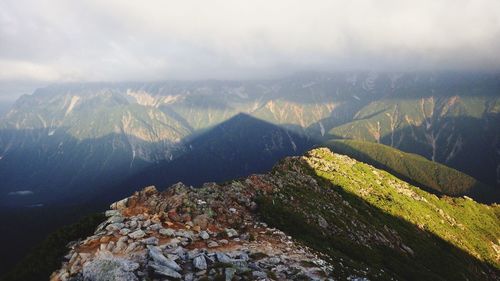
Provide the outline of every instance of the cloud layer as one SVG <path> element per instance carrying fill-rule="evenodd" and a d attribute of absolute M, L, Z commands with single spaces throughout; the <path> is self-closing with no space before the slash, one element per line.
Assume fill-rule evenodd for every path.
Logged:
<path fill-rule="evenodd" d="M 421 0 L 417 1 L 379 0 L 322 1 L 270 0 L 239 1 L 235 0 L 185 1 L 152 0 L 130 1 L 3 0 L 0 4 L 0 81 L 116 81 L 131 80 L 260 78 L 304 70 L 351 70 L 362 69 L 411 71 L 428 69 L 487 70 L 500 70 L 500 0 Z"/>

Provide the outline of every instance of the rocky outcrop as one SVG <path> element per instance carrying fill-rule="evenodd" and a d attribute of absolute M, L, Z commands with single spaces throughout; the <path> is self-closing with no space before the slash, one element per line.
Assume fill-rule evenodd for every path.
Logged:
<path fill-rule="evenodd" d="M 105 212 L 108 219 L 96 229 L 95 234 L 73 244 L 60 270 L 52 273 L 51 281 L 75 280 L 163 280 L 167 279 L 180 280 L 322 280 L 333 276 L 332 266 L 317 253 L 292 239 L 281 231 L 270 227 L 258 220 L 255 212 L 256 208 L 255 197 L 259 194 L 268 192 L 265 187 L 235 182 L 227 185 L 207 184 L 198 190 L 179 183 L 162 192 L 158 192 L 154 187 L 148 187 L 128 198 L 119 201 L 111 205 L 112 209 Z"/>

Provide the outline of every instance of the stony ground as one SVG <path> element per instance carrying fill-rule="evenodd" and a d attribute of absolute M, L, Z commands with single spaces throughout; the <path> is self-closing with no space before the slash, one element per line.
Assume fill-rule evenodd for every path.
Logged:
<path fill-rule="evenodd" d="M 72 243 L 71 248 L 60 270 L 52 273 L 51 281 L 68 280 L 255 280 L 324 280 L 333 279 L 333 267 L 317 253 L 293 240 L 282 232 L 259 221 L 255 214 L 256 204 L 254 200 L 256 195 L 269 192 L 267 185 L 259 184 L 258 178 L 249 177 L 246 183 L 235 182 L 220 186 L 213 184 L 205 184 L 200 190 L 178 183 L 160 194 L 154 187 L 148 187 L 130 197 L 115 203 L 111 206 L 112 210 L 105 212 L 108 219 L 97 228 L 94 235 L 83 240 Z"/>

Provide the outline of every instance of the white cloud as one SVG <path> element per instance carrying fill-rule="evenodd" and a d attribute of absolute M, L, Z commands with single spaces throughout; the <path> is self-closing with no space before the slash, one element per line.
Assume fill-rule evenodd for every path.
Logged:
<path fill-rule="evenodd" d="M 125 1 L 3 0 L 0 4 L 0 80 L 24 80 L 53 81 L 82 80 L 138 80 L 218 78 L 246 78 L 288 73 L 305 69 L 335 70 L 352 69 L 389 69 L 408 70 L 431 69 L 500 69 L 500 0 L 423 0 L 419 1 L 377 0 L 324 1 L 272 0 L 239 1 L 235 0 L 185 1 Z"/>

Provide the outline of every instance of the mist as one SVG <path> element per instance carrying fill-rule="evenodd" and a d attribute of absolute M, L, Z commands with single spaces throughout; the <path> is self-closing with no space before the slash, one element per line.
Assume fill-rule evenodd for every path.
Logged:
<path fill-rule="evenodd" d="M 175 79 L 246 79 L 276 77 L 300 71 L 344 71 L 349 70 L 402 71 L 440 70 L 497 71 L 500 67 L 500 1 L 492 0 L 354 1 L 143 1 L 121 1 L 5 0 L 0 3 L 0 87 L 17 83 L 27 85 L 73 81 L 145 81 Z"/>

